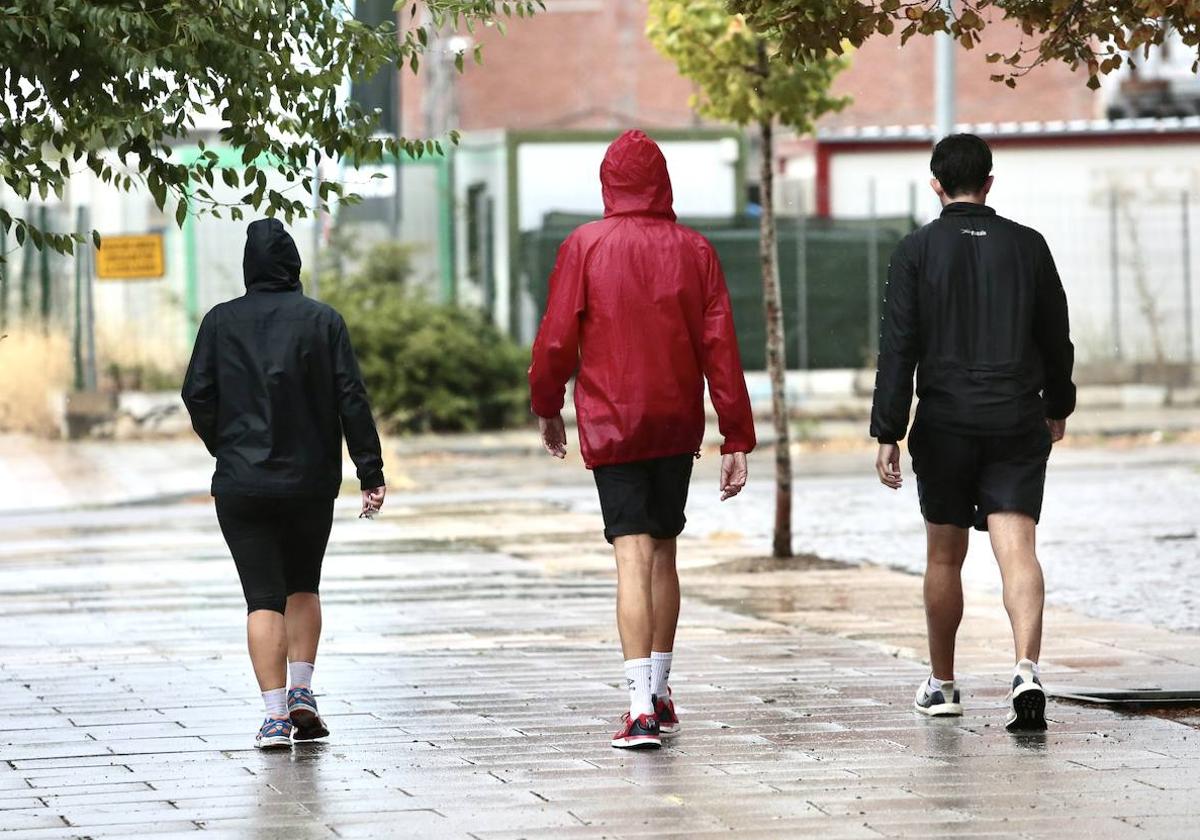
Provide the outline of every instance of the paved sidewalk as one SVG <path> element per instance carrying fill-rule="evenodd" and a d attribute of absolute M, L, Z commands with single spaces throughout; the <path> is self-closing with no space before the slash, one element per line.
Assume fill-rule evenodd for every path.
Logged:
<path fill-rule="evenodd" d="M 495 499 L 485 465 L 455 479 L 477 489 L 448 500 L 428 491 L 454 468 L 416 472 L 426 492 L 395 493 L 380 521 L 355 521 L 352 499 L 341 506 L 325 574 L 326 633 L 315 684 L 334 734 L 327 744 L 300 746 L 290 755 L 263 755 L 250 748 L 260 711 L 243 645 L 241 596 L 208 501 L 0 517 L 0 825 L 6 839 L 128 836 L 573 838 L 614 837 L 985 837 L 1194 838 L 1200 815 L 1200 731 L 1181 722 L 1052 703 L 1050 734 L 1016 739 L 1002 729 L 1004 638 L 976 633 L 998 619 L 993 598 L 971 609 L 964 647 L 967 716 L 960 721 L 925 721 L 909 710 L 911 693 L 926 671 L 918 658 L 915 579 L 897 572 L 810 562 L 754 574 L 737 540 L 691 540 L 684 546 L 688 578 L 674 681 L 685 730 L 661 753 L 630 755 L 606 746 L 625 700 L 612 616 L 613 578 L 595 518 L 542 502 Z M 1048 651 L 1049 681 L 1091 673 L 1132 673 L 1165 661 L 1184 676 L 1196 665 L 1194 637 L 1105 625 L 1058 611 L 1052 619 L 1069 646 Z"/>

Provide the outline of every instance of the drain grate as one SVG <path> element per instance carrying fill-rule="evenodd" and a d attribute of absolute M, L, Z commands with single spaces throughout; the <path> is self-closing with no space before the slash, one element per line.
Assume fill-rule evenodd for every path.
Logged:
<path fill-rule="evenodd" d="M 1122 706 L 1200 706 L 1200 688 L 1190 689 L 1167 689 L 1156 687 L 1118 688 L 1097 688 L 1067 687 L 1047 692 L 1052 698 L 1090 704 Z"/>

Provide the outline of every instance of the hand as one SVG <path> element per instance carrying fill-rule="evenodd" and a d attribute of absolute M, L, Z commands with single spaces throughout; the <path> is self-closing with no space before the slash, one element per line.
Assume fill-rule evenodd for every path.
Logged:
<path fill-rule="evenodd" d="M 721 502 L 739 494 L 746 484 L 748 477 L 748 471 L 746 454 L 741 452 L 722 454 L 720 484 Z"/>
<path fill-rule="evenodd" d="M 380 511 L 384 503 L 386 492 L 386 486 L 380 486 L 375 488 L 362 491 L 362 509 L 360 513 L 360 518 L 371 518 Z"/>
<path fill-rule="evenodd" d="M 1051 419 L 1047 418 L 1046 423 L 1050 431 L 1052 444 L 1060 441 L 1064 438 L 1066 430 L 1066 419 Z"/>
<path fill-rule="evenodd" d="M 539 417 L 539 429 L 544 447 L 548 453 L 557 458 L 564 459 L 566 454 L 566 435 L 563 417 L 559 414 L 549 418 Z"/>
<path fill-rule="evenodd" d="M 877 472 L 882 484 L 892 489 L 898 489 L 902 486 L 903 480 L 900 465 L 900 450 L 898 444 L 880 443 L 876 463 Z"/>

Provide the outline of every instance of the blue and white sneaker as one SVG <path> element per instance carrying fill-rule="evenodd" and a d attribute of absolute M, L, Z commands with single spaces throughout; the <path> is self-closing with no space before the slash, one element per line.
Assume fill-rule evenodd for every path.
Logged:
<path fill-rule="evenodd" d="M 287 719 L 266 718 L 263 723 L 256 737 L 256 748 L 266 750 L 291 748 L 293 728 L 291 721 Z"/>
<path fill-rule="evenodd" d="M 1010 710 L 1005 725 L 1009 732 L 1034 732 L 1046 730 L 1047 726 L 1045 716 L 1046 696 L 1033 662 L 1023 658 L 1017 665 L 1012 682 L 1012 687 L 1009 697 Z"/>
<path fill-rule="evenodd" d="M 927 678 L 922 683 L 917 692 L 914 703 L 914 708 L 922 714 L 933 717 L 961 716 L 963 711 L 960 699 L 960 693 L 953 681 L 944 681 L 940 690 L 933 690 Z"/>
<path fill-rule="evenodd" d="M 288 710 L 291 724 L 295 727 L 294 739 L 298 741 L 305 741 L 318 739 L 329 736 L 329 731 L 323 720 L 319 715 L 315 699 L 310 689 L 306 688 L 293 688 L 288 693 Z"/>

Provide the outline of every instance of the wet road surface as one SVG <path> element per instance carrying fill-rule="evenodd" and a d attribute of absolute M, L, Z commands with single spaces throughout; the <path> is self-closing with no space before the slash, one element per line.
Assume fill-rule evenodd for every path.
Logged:
<path fill-rule="evenodd" d="M 823 837 L 1045 837 L 1084 832 L 1094 838 L 1195 837 L 1200 740 L 1193 728 L 1169 721 L 1055 704 L 1053 731 L 1045 737 L 1012 738 L 1001 727 L 1004 685 L 992 677 L 969 682 L 966 718 L 943 723 L 918 719 L 908 708 L 913 687 L 927 673 L 921 663 L 712 599 L 686 599 L 674 680 L 685 730 L 659 754 L 622 754 L 606 744 L 625 699 L 612 619 L 613 582 L 592 514 L 567 512 L 588 490 L 574 470 L 551 471 L 533 460 L 517 480 L 479 465 L 427 464 L 396 479 L 419 488 L 392 494 L 386 518 L 356 521 L 353 498 L 341 503 L 325 571 L 326 632 L 314 685 L 334 737 L 283 755 L 257 753 L 250 745 L 262 712 L 243 647 L 244 605 L 208 500 L 0 517 L 0 826 L 8 838 L 217 836 L 231 838 L 388 837 Z M 755 496 L 721 507 L 697 495 L 691 518 L 696 532 L 753 531 Z M 868 489 L 844 477 L 799 495 L 812 520 Z M 697 539 L 684 546 L 691 556 L 713 551 L 727 542 Z M 710 458 L 699 469 L 696 487 L 713 478 Z"/>

